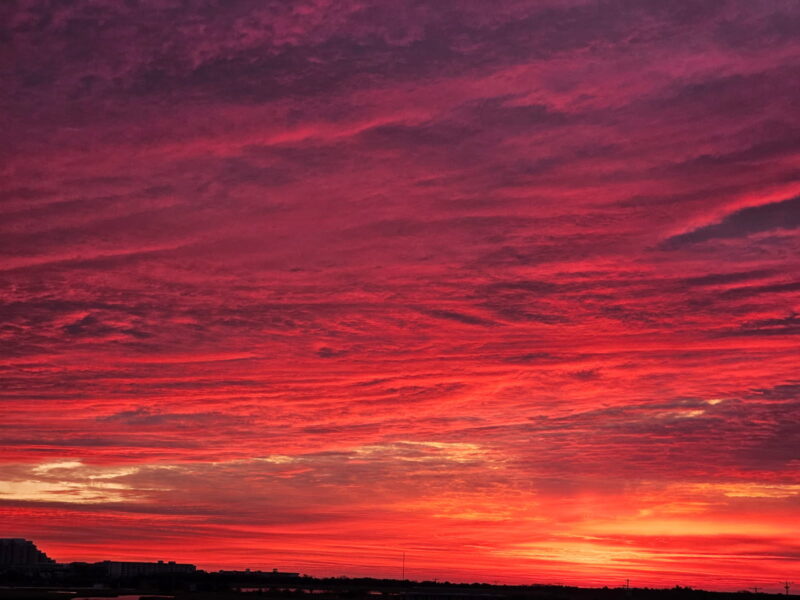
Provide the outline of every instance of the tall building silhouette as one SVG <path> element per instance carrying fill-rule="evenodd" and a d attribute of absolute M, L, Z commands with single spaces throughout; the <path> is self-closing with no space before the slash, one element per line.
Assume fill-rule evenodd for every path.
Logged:
<path fill-rule="evenodd" d="M 22 566 L 51 565 L 55 564 L 55 560 L 51 559 L 43 552 L 39 550 L 33 542 L 22 538 L 0 538 L 0 566 Z"/>

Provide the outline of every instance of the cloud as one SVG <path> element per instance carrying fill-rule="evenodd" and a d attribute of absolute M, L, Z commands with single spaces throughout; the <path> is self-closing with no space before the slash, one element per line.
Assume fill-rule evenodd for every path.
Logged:
<path fill-rule="evenodd" d="M 738 283 L 745 281 L 763 279 L 779 274 L 774 271 L 764 270 L 755 270 L 751 271 L 724 273 L 713 273 L 685 279 L 684 284 L 691 286 L 721 286 Z"/>
<path fill-rule="evenodd" d="M 450 320 L 470 325 L 489 326 L 493 326 L 496 324 L 491 321 L 480 317 L 442 309 L 434 309 L 425 311 L 429 315 L 439 319 L 443 319 Z"/>
<path fill-rule="evenodd" d="M 318 574 L 394 574 L 397 548 L 407 548 L 421 578 L 531 580 L 613 586 L 634 571 L 640 585 L 691 584 L 731 590 L 745 587 L 741 574 L 776 581 L 796 559 L 796 368 L 798 229 L 797 5 L 790 2 L 598 2 L 570 0 L 474 2 L 278 1 L 138 2 L 21 0 L 4 6 L 4 43 L 15 63 L 1 74 L 4 140 L 0 206 L 0 443 L 2 447 L 0 517 L 8 533 L 38 540 L 61 559 L 178 559 L 210 567 L 277 566 Z"/>
<path fill-rule="evenodd" d="M 741 209 L 729 214 L 719 221 L 667 239 L 662 246 L 666 248 L 675 248 L 687 245 L 718 239 L 740 238 L 759 233 L 777 230 L 791 230 L 800 227 L 800 196 L 789 199 Z"/>

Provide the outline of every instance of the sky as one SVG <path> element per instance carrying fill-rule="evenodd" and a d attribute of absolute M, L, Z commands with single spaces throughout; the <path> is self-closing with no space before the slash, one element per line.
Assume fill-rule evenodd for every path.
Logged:
<path fill-rule="evenodd" d="M 795 0 L 492 0 L 72 0 L 11 0 L 0 3 L 0 418 L 0 522 L 3 536 L 26 537 L 57 560 L 178 560 L 207 568 L 277 568 L 316 575 L 401 576 L 417 579 L 591 585 L 692 586 L 729 591 L 757 586 L 775 592 L 800 569 L 800 38 L 800 4 Z"/>

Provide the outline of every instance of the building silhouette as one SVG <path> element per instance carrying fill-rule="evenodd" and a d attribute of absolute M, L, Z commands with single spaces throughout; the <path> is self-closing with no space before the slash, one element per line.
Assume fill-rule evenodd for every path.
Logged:
<path fill-rule="evenodd" d="M 296 578 L 300 577 L 300 574 L 296 572 L 286 572 L 280 571 L 276 568 L 269 571 L 254 570 L 247 568 L 243 570 L 219 570 L 218 573 L 230 576 L 242 576 L 246 577 L 251 576 L 255 577 L 280 578 Z"/>
<path fill-rule="evenodd" d="M 162 561 L 154 562 L 139 562 L 111 561 L 107 560 L 96 563 L 95 564 L 103 569 L 106 576 L 113 579 L 166 574 L 190 574 L 196 572 L 196 566 L 192 564 L 183 564 L 172 561 L 166 562 Z"/>
<path fill-rule="evenodd" d="M 21 538 L 0 538 L 0 566 L 5 567 L 29 567 L 36 566 L 55 565 L 56 561 L 47 556 L 44 552 L 40 551 L 32 541 Z"/>

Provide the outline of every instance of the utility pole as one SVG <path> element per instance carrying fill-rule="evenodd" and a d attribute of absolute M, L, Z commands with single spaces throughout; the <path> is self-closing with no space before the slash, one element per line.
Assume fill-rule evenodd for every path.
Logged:
<path fill-rule="evenodd" d="M 760 588 L 757 586 L 756 585 L 753 589 L 756 594 L 758 593 Z"/>
<path fill-rule="evenodd" d="M 789 596 L 790 582 L 786 581 L 784 583 L 785 595 L 788 596 Z"/>
<path fill-rule="evenodd" d="M 405 581 L 405 552 L 403 552 L 402 555 L 402 560 L 401 579 L 403 581 Z"/>

